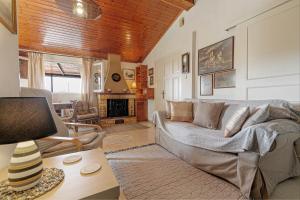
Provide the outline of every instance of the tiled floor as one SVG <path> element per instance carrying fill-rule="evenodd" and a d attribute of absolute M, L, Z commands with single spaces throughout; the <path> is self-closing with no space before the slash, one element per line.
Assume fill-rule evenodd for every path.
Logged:
<path fill-rule="evenodd" d="M 104 140 L 103 147 L 104 151 L 108 152 L 122 149 L 126 149 L 131 147 L 140 146 L 147 144 L 155 143 L 155 128 L 151 123 L 147 122 L 143 122 L 142 124 L 151 128 L 119 132 L 114 133 L 110 133 Z M 276 189 L 271 196 L 270 199 L 300 199 L 300 176 L 286 181 L 278 185 Z M 122 192 L 119 200 L 126 200 L 126 198 Z"/>
<path fill-rule="evenodd" d="M 150 128 L 141 129 L 126 131 L 111 133 L 107 135 L 104 139 L 103 144 L 103 148 L 105 152 L 109 152 L 118 150 L 127 149 L 133 147 L 140 146 L 153 143 L 155 142 L 155 131 L 152 123 L 146 122 L 144 122 L 140 123 Z"/>

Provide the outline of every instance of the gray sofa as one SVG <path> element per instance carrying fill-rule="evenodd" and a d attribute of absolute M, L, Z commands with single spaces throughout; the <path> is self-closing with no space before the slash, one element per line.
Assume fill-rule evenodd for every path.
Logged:
<path fill-rule="evenodd" d="M 224 179 L 239 187 L 243 195 L 248 198 L 252 197 L 257 199 L 266 198 L 272 193 L 277 184 L 291 177 L 300 176 L 300 123 L 289 119 L 273 119 L 267 122 L 241 131 L 231 138 L 224 138 L 223 134 L 225 126 L 229 119 L 240 106 L 250 106 L 251 110 L 258 106 L 264 104 L 269 104 L 273 106 L 286 107 L 290 107 L 289 103 L 281 100 L 259 101 L 238 101 L 216 100 L 204 100 L 209 102 L 216 101 L 221 101 L 226 103 L 222 113 L 217 130 L 211 130 L 186 122 L 178 122 L 167 120 L 164 112 L 155 112 L 154 119 L 156 126 L 156 142 L 160 145 L 187 162 L 200 169 Z M 188 100 L 193 102 L 194 115 L 199 100 Z"/>

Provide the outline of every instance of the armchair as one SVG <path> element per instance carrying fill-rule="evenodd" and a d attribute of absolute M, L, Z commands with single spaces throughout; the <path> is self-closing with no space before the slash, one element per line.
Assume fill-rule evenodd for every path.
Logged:
<path fill-rule="evenodd" d="M 89 107 L 91 106 L 87 103 L 89 102 L 79 101 L 75 101 L 73 104 L 73 108 L 74 112 L 73 114 L 73 118 L 75 122 L 89 122 L 93 123 L 94 122 L 98 122 L 99 120 L 99 116 L 98 111 L 96 107 Z"/>
<path fill-rule="evenodd" d="M 50 157 L 64 154 L 71 153 L 84 150 L 88 150 L 100 147 L 102 147 L 102 144 L 105 133 L 100 126 L 92 124 L 85 124 L 75 123 L 63 122 L 60 118 L 56 113 L 52 104 L 52 93 L 46 90 L 26 88 L 21 88 L 21 92 L 20 96 L 27 97 L 46 97 L 55 123 L 57 128 L 57 133 L 53 136 L 37 140 L 36 141 L 42 154 L 42 157 Z M 69 128 L 67 126 L 74 128 L 76 130 L 78 130 L 78 127 L 92 128 L 88 130 L 90 131 L 85 131 L 84 134 L 76 131 L 72 134 L 69 132 Z"/>

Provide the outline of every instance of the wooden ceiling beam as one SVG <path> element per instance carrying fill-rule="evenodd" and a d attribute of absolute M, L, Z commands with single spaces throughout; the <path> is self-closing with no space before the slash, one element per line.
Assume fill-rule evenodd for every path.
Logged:
<path fill-rule="evenodd" d="M 194 6 L 194 0 L 160 0 L 163 2 L 167 4 L 183 10 L 186 10 L 187 11 Z"/>

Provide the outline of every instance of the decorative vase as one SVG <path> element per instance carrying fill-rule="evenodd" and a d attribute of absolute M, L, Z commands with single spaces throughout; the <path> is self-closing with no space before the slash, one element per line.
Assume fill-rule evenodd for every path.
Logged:
<path fill-rule="evenodd" d="M 34 141 L 27 141 L 18 143 L 11 158 L 10 163 L 8 170 L 8 180 L 10 185 L 14 191 L 23 191 L 31 188 L 38 184 L 42 175 L 43 169 L 42 160 L 41 155 L 37 146 Z"/>

